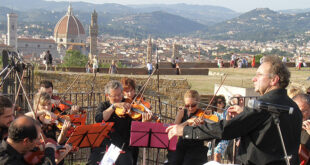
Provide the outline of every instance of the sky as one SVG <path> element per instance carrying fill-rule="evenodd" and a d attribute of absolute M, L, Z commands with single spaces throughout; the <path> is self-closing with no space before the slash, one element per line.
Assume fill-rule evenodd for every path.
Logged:
<path fill-rule="evenodd" d="M 269 8 L 272 10 L 298 9 L 301 9 L 310 8 L 310 0 L 146 0 L 92 0 L 54 0 L 57 1 L 81 1 L 93 3 L 115 3 L 127 5 L 128 4 L 168 4 L 183 3 L 190 4 L 209 5 L 226 7 L 235 11 L 240 12 L 246 12 L 256 8 Z"/>

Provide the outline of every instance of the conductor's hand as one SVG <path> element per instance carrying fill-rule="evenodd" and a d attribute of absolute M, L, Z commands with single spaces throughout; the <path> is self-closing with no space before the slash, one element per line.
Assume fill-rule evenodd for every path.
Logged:
<path fill-rule="evenodd" d="M 183 134 L 184 127 L 188 124 L 186 122 L 181 124 L 169 126 L 166 130 L 167 133 L 168 131 L 168 136 L 169 140 L 173 138 L 175 136 L 182 136 Z"/>
<path fill-rule="evenodd" d="M 228 109 L 229 116 L 234 117 L 241 113 L 242 111 L 243 113 L 243 108 L 241 106 L 237 105 L 232 105 L 234 106 L 230 106 Z"/>

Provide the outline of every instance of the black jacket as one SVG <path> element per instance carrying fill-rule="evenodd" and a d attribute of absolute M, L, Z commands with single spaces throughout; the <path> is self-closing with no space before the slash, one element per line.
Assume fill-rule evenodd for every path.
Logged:
<path fill-rule="evenodd" d="M 238 155 L 242 163 L 247 165 L 256 164 L 260 165 L 271 164 L 281 164 L 285 165 L 285 161 L 283 159 L 284 155 L 281 143 L 277 129 L 272 117 L 269 112 L 262 110 L 256 110 L 245 108 L 244 111 L 234 118 L 227 121 L 222 121 L 212 124 L 207 123 L 198 127 L 185 126 L 183 133 L 183 137 L 187 139 L 231 139 L 241 137 L 241 140 Z M 287 152 L 292 158 L 290 162 L 295 165 L 299 164 L 298 151 L 300 140 L 300 135 L 302 123 L 302 115 L 296 103 L 287 96 L 287 91 L 284 89 L 275 89 L 258 98 L 258 100 L 271 103 L 294 107 L 294 111 L 292 115 L 285 113 L 280 114 L 280 126 Z"/>
<path fill-rule="evenodd" d="M 3 139 L 0 145 L 0 165 L 24 165 L 28 164 L 24 161 L 24 159 L 23 155 L 18 152 L 12 147 L 4 140 Z M 46 148 L 45 151 L 44 155 L 45 155 L 41 160 L 41 162 L 37 165 L 53 165 L 57 164 L 55 162 L 54 150 L 51 148 Z"/>

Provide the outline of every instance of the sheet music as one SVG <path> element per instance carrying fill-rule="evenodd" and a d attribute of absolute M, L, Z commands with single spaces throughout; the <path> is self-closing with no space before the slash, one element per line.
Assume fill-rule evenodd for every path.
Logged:
<path fill-rule="evenodd" d="M 237 164 L 221 164 L 215 161 L 210 161 L 204 164 L 205 165 L 239 165 Z"/>
<path fill-rule="evenodd" d="M 111 144 L 108 149 L 108 150 L 104 155 L 99 165 L 113 165 L 116 161 L 119 155 L 120 155 L 121 149 L 113 144 Z"/>

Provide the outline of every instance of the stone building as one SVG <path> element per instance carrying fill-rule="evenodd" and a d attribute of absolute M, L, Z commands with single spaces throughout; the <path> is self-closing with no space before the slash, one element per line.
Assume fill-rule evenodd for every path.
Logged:
<path fill-rule="evenodd" d="M 148 41 L 147 48 L 147 56 L 146 63 L 151 62 L 152 62 L 152 40 L 150 36 Z"/>
<path fill-rule="evenodd" d="M 17 18 L 18 18 L 17 14 L 13 13 L 9 13 L 8 15 L 7 13 L 7 40 L 6 38 L 7 43 L 5 43 L 9 46 L 13 47 L 13 48 L 16 52 L 17 48 Z"/>
<path fill-rule="evenodd" d="M 98 24 L 97 19 L 98 21 L 98 15 L 95 10 L 94 11 L 91 16 L 91 25 L 89 27 L 90 43 L 90 48 L 89 59 L 92 59 L 94 55 L 98 55 L 97 45 L 98 31 Z"/>

